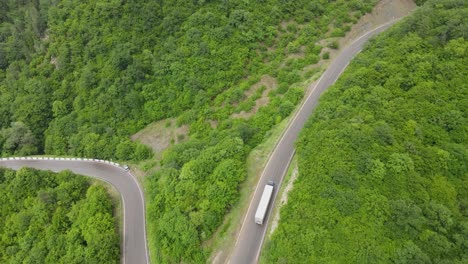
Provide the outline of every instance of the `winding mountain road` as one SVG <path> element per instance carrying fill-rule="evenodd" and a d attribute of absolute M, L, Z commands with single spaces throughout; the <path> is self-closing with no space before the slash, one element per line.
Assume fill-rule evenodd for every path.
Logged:
<path fill-rule="evenodd" d="M 334 83 L 354 56 L 359 53 L 365 43 L 373 36 L 383 31 L 397 21 L 394 20 L 368 32 L 356 40 L 342 51 L 330 65 L 312 89 L 304 103 L 294 117 L 271 155 L 259 181 L 242 224 L 241 229 L 234 248 L 228 262 L 232 264 L 248 264 L 257 262 L 264 239 L 269 217 L 269 211 L 264 225 L 258 225 L 254 223 L 254 214 L 262 193 L 263 187 L 270 179 L 278 185 L 275 189 L 272 204 L 273 204 L 285 173 L 295 152 L 294 143 L 300 131 L 316 106 L 321 93 Z M 122 254 L 122 264 L 138 264 L 149 263 L 146 239 L 144 196 L 142 190 L 134 177 L 117 164 L 89 159 L 51 159 L 35 158 L 19 159 L 5 158 L 0 160 L 0 166 L 17 170 L 23 167 L 28 167 L 57 172 L 65 170 L 69 170 L 77 174 L 93 177 L 110 183 L 120 192 L 123 202 L 123 214 L 124 224 Z"/>
<path fill-rule="evenodd" d="M 258 183 L 243 222 L 233 250 L 227 263 L 234 264 L 246 264 L 257 263 L 262 245 L 264 240 L 269 218 L 270 212 L 268 212 L 263 225 L 255 224 L 254 219 L 255 212 L 262 194 L 263 188 L 268 181 L 274 181 L 277 186 L 274 191 L 271 204 L 274 204 L 278 190 L 292 158 L 295 152 L 294 145 L 299 133 L 317 105 L 320 95 L 331 85 L 335 82 L 355 55 L 360 52 L 366 42 L 373 36 L 385 30 L 398 20 L 393 20 L 374 29 L 364 34 L 349 45 L 337 56 L 318 80 L 299 110 L 295 115 L 276 146 L 270 157 Z"/>
<path fill-rule="evenodd" d="M 111 184 L 120 192 L 123 203 L 123 224 L 122 263 L 127 264 L 145 264 L 149 263 L 146 239 L 145 216 L 145 209 L 143 192 L 136 180 L 131 174 L 115 163 L 100 160 L 86 159 L 58 158 L 35 158 L 6 158 L 0 159 L 0 167 L 5 167 L 17 170 L 23 167 L 29 167 L 42 170 L 48 170 L 56 172 L 65 170 L 69 170 L 77 174 L 93 177 L 107 182 Z"/>

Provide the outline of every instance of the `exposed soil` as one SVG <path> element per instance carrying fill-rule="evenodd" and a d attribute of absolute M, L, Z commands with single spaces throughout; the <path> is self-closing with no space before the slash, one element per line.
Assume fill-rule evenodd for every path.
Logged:
<path fill-rule="evenodd" d="M 252 96 L 260 87 L 264 86 L 268 89 L 271 89 L 276 88 L 277 84 L 277 83 L 276 79 L 268 75 L 264 75 L 259 82 L 253 85 L 244 93 L 247 98 Z"/>
<path fill-rule="evenodd" d="M 288 55 L 285 61 L 289 60 L 290 59 L 296 59 L 305 58 L 305 46 L 301 46 L 299 52 L 295 53 L 292 53 Z"/>
<path fill-rule="evenodd" d="M 50 62 L 52 64 L 55 66 L 55 69 L 58 69 L 58 61 L 57 57 L 52 56 Z"/>
<path fill-rule="evenodd" d="M 176 125 L 175 119 L 165 119 L 157 122 L 152 123 L 142 130 L 131 136 L 131 140 L 137 141 L 148 146 L 152 148 L 155 153 L 160 153 L 174 143 L 178 143 L 184 141 L 188 138 L 188 131 L 189 129 L 187 125 L 185 125 L 178 127 Z"/>
<path fill-rule="evenodd" d="M 213 129 L 217 128 L 218 124 L 218 121 L 216 120 L 207 120 L 209 123 L 212 129 L 213 127 Z"/>

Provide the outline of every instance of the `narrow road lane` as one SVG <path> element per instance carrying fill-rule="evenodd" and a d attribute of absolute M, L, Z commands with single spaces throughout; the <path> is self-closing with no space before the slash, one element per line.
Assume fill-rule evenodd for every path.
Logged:
<path fill-rule="evenodd" d="M 143 194 L 135 178 L 129 173 L 120 167 L 107 163 L 90 160 L 35 160 L 31 159 L 25 160 L 16 160 L 0 159 L 0 166 L 17 170 L 23 167 L 29 167 L 42 170 L 48 170 L 56 172 L 65 170 L 69 170 L 77 174 L 93 177 L 110 183 L 120 192 L 123 202 L 123 226 L 122 251 L 122 263 L 127 264 L 144 264 L 149 263 L 146 241 L 145 224 L 145 211 Z"/>
<path fill-rule="evenodd" d="M 268 223 L 270 212 L 267 213 L 267 218 L 263 225 L 257 225 L 254 221 L 254 215 L 262 194 L 263 188 L 268 181 L 274 181 L 277 185 L 273 194 L 272 204 L 273 204 L 285 173 L 295 152 L 294 145 L 300 131 L 308 119 L 316 105 L 321 94 L 331 85 L 336 81 L 351 60 L 362 48 L 367 41 L 373 36 L 388 28 L 397 21 L 394 20 L 368 32 L 357 39 L 343 50 L 334 60 L 313 87 L 300 109 L 293 118 L 291 122 L 271 155 L 259 181 L 242 224 L 241 230 L 230 258 L 228 261 L 231 264 L 244 264 L 257 263 Z"/>

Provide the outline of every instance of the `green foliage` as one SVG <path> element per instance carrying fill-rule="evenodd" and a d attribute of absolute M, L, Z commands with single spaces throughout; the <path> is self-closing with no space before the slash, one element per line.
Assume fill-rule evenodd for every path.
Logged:
<path fill-rule="evenodd" d="M 24 1 L 2 1 L 0 16 L 0 129 L 4 129 L 14 122 L 23 122 L 36 138 L 32 148 L 26 152 L 54 154 L 84 155 L 105 158 L 145 159 L 149 156 L 146 150 L 134 155 L 123 155 L 124 141 L 127 149 L 143 149 L 132 142 L 126 142 L 128 137 L 151 122 L 170 117 L 180 117 L 183 123 L 192 124 L 205 115 L 212 99 L 226 91 L 231 90 L 229 102 L 238 102 L 243 92 L 236 86 L 248 77 L 262 76 L 269 67 L 276 68 L 288 52 L 298 52 L 302 46 L 306 49 L 327 31 L 326 24 L 348 20 L 349 11 L 366 12 L 376 1 L 316 1 L 312 3 L 304 0 L 286 1 L 269 0 L 260 2 L 232 1 L 155 1 L 144 3 L 129 1 L 94 1 L 86 2 L 47 0 L 28 0 Z M 290 74 L 280 81 L 288 85 L 301 80 L 297 70 L 319 58 L 310 56 L 292 66 L 296 71 L 284 70 Z M 280 22 L 294 19 L 299 20 L 288 22 L 285 34 L 280 34 Z M 250 101 L 240 105 L 240 110 L 250 110 L 254 104 Z M 260 43 L 268 43 L 278 51 L 271 54 Z M 218 115 L 225 117 L 233 112 L 228 108 L 223 112 Z M 272 64 L 265 63 L 260 57 L 271 57 Z M 1 149 L 5 156 L 16 151 Z M 307 23 L 307 30 L 303 30 L 298 23 Z"/>
<path fill-rule="evenodd" d="M 337 49 L 339 48 L 339 44 L 338 41 L 334 40 L 330 43 L 329 43 L 328 47 L 333 49 Z"/>
<path fill-rule="evenodd" d="M 0 69 L 6 69 L 9 65 L 15 61 L 25 59 L 30 61 L 32 53 L 37 49 L 41 49 L 38 39 L 43 35 L 46 28 L 47 13 L 50 5 L 55 1 L 41 0 L 29 0 L 27 1 L 2 1 L 0 4 L 0 41 L 2 44 L 0 47 Z"/>
<path fill-rule="evenodd" d="M 338 29 L 334 29 L 331 33 L 331 37 L 341 37 L 345 36 L 345 34 L 344 30 L 340 29 L 342 28 L 336 28 Z"/>
<path fill-rule="evenodd" d="M 329 52 L 325 52 L 322 57 L 323 59 L 328 60 L 330 57 L 330 53 Z"/>
<path fill-rule="evenodd" d="M 187 261 L 194 262 L 204 262 L 206 255 L 199 244 L 208 238 L 221 223 L 224 215 L 229 208 L 237 201 L 239 183 L 245 178 L 245 171 L 244 164 L 238 160 L 245 158 L 245 151 L 243 141 L 239 138 L 233 138 L 223 137 L 222 141 L 212 144 L 203 150 L 201 144 L 186 143 L 176 146 L 166 153 L 163 162 L 163 169 L 154 175 L 148 178 L 149 192 L 151 198 L 148 208 L 148 218 L 152 220 L 148 224 L 150 236 L 150 246 L 158 249 L 155 255 L 157 262 Z"/>
<path fill-rule="evenodd" d="M 467 229 L 468 215 L 466 208 L 468 195 L 467 182 L 467 142 L 468 120 L 465 112 L 467 101 L 468 44 L 465 38 L 467 25 L 466 16 L 468 9 L 467 1 L 453 0 L 436 1 L 430 0 L 411 16 L 382 36 L 377 37 L 351 64 L 334 86 L 321 99 L 319 105 L 303 131 L 297 144 L 299 163 L 299 175 L 288 197 L 288 204 L 281 209 L 281 220 L 266 248 L 262 262 L 270 263 L 466 263 L 468 259 Z"/>
<path fill-rule="evenodd" d="M 230 0 L 226 1 L 111 1 L 29 0 L 25 1 L 0 1 L 0 127 L 2 155 L 25 155 L 37 153 L 83 156 L 107 159 L 142 160 L 151 157 L 151 150 L 129 140 L 130 136 L 152 122 L 167 118 L 175 118 L 178 126 L 184 124 L 190 126 L 190 139 L 163 153 L 162 170 L 148 178 L 148 216 L 150 247 L 158 262 L 205 262 L 210 249 L 204 250 L 201 245 L 207 241 L 222 221 L 224 215 L 237 200 L 239 185 L 245 177 L 244 163 L 248 152 L 262 141 L 272 127 L 288 116 L 304 94 L 304 90 L 296 85 L 305 79 L 302 72 L 306 65 L 318 62 L 322 47 L 315 45 L 332 27 L 344 32 L 356 13 L 362 14 L 370 10 L 377 0 L 321 1 L 296 0 L 290 1 L 267 0 L 263 1 Z M 251 111 L 265 88 L 261 88 L 247 99 L 244 93 L 266 75 L 276 78 L 280 87 L 268 93 L 267 103 L 247 120 L 231 118 L 235 111 Z M 23 134 L 10 139 L 12 125 L 20 122 L 24 125 Z M 66 259 L 79 261 L 87 254 L 81 247 Z M 288 58 L 289 53 L 303 53 L 305 58 Z M 455 113 L 449 125 L 457 121 Z M 6 141 L 19 143 L 3 145 Z M 81 237 L 75 232 L 76 239 Z"/>
<path fill-rule="evenodd" d="M 415 2 L 418 6 L 422 6 L 427 0 L 415 0 Z"/>
<path fill-rule="evenodd" d="M 68 172 L 63 172 L 56 174 L 24 168 L 16 172 L 0 168 L 0 202 L 2 206 L 0 212 L 0 262 L 7 263 L 119 263 L 120 256 L 119 236 L 115 229 L 116 224 L 112 214 L 112 205 L 104 188 L 96 185 L 90 186 L 84 177 L 74 175 Z"/>
<path fill-rule="evenodd" d="M 29 128 L 25 124 L 21 122 L 13 122 L 10 128 L 7 128 L 0 130 L 0 149 L 3 149 L 3 155 L 18 155 L 23 156 L 32 154 L 37 152 L 36 139 Z"/>

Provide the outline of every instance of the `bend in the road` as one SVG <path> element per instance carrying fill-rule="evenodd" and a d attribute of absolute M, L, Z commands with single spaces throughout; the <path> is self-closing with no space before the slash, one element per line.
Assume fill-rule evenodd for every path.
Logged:
<path fill-rule="evenodd" d="M 23 167 L 29 167 L 44 170 L 50 170 L 56 172 L 68 170 L 78 174 L 93 177 L 107 182 L 114 186 L 119 192 L 122 198 L 123 204 L 123 227 L 122 250 L 122 263 L 131 264 L 149 263 L 149 258 L 147 246 L 146 230 L 145 207 L 143 191 L 134 176 L 117 163 L 109 161 L 94 159 L 72 158 L 23 157 L 15 157 L 13 158 L 0 158 L 0 165 L 9 168 L 17 170 Z"/>

